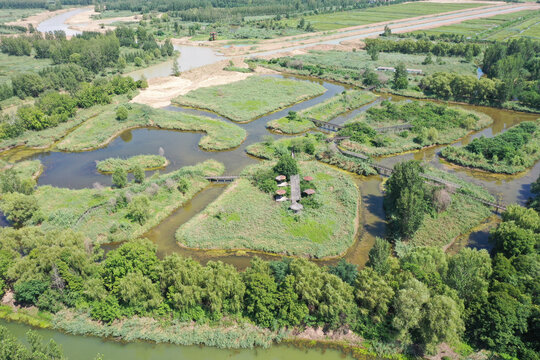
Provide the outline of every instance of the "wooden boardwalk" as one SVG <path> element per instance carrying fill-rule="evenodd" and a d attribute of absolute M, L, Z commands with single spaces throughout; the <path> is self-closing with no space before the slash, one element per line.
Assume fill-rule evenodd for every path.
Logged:
<path fill-rule="evenodd" d="M 386 127 L 374 128 L 374 130 L 378 133 L 392 132 L 396 132 L 405 130 L 409 130 L 413 128 L 413 125 L 411 124 L 400 124 L 402 125 L 398 125 Z"/>
<path fill-rule="evenodd" d="M 211 182 L 222 183 L 228 183 L 232 182 L 237 179 L 241 177 L 237 175 L 231 175 L 229 176 L 213 176 L 205 177 L 205 179 Z"/>
<path fill-rule="evenodd" d="M 313 122 L 315 126 L 328 131 L 337 132 L 343 128 L 343 126 L 319 120 L 312 118 L 307 118 L 312 122 Z"/>

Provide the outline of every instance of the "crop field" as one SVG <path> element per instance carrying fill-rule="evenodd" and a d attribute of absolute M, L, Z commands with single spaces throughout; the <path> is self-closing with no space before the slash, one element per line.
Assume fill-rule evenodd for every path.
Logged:
<path fill-rule="evenodd" d="M 341 254 L 353 243 L 356 225 L 358 189 L 349 176 L 317 162 L 300 162 L 301 176 L 311 175 L 316 188 L 315 200 L 321 205 L 317 208 L 306 208 L 298 215 L 294 215 L 288 208 L 290 201 L 280 203 L 274 201 L 272 195 L 261 191 L 246 178 L 240 178 L 230 185 L 220 197 L 203 211 L 178 229 L 176 239 L 183 245 L 194 248 L 215 249 L 250 249 L 270 252 L 321 257 Z M 262 164 L 250 169 L 268 168 L 268 164 Z"/>
<path fill-rule="evenodd" d="M 129 184 L 125 189 L 107 188 L 99 188 L 75 190 L 50 186 L 39 186 L 34 195 L 47 220 L 41 225 L 45 228 L 70 228 L 84 233 L 92 241 L 101 243 L 121 241 L 139 236 L 160 222 L 173 211 L 185 203 L 209 183 L 203 177 L 219 175 L 224 171 L 224 165 L 212 159 L 193 166 L 184 167 L 176 171 L 147 179 L 143 184 Z M 128 216 L 129 204 L 123 206 L 118 199 L 124 198 L 129 202 L 139 196 L 146 196 L 149 200 L 149 218 L 143 223 L 130 220 Z M 189 184 L 188 190 L 183 193 L 176 188 L 176 184 L 183 177 Z"/>
<path fill-rule="evenodd" d="M 487 5 L 480 3 L 428 3 L 422 2 L 418 3 L 414 3 L 399 4 L 359 10 L 313 15 L 304 17 L 305 21 L 311 23 L 315 30 L 325 31 L 379 22 L 415 17 L 424 15 L 428 15 L 465 9 L 470 9 Z M 296 26 L 298 19 L 289 20 L 289 26 Z"/>
<path fill-rule="evenodd" d="M 238 122 L 247 122 L 268 113 L 281 109 L 298 102 L 322 94 L 327 90 L 321 85 L 309 82 L 262 76 L 254 76 L 244 80 L 225 85 L 202 88 L 192 91 L 185 95 L 176 98 L 171 101 L 175 104 L 210 110 Z"/>
<path fill-rule="evenodd" d="M 245 130 L 234 124 L 219 120 L 177 112 L 167 111 L 137 104 L 124 104 L 128 110 L 128 118 L 123 121 L 116 120 L 115 115 L 117 104 L 102 106 L 96 113 L 86 113 L 87 119 L 82 125 L 69 134 L 57 145 L 59 149 L 67 151 L 83 151 L 103 146 L 123 131 L 131 128 L 150 127 L 186 131 L 194 131 L 207 133 L 199 142 L 200 148 L 208 150 L 223 150 L 233 148 L 241 144 L 246 136 Z"/>
<path fill-rule="evenodd" d="M 498 15 L 486 18 L 470 20 L 459 23 L 426 30 L 418 31 L 419 33 L 434 34 L 451 33 L 472 37 L 476 36 L 481 39 L 492 40 L 504 40 L 513 37 L 523 37 L 540 38 L 540 23 L 539 25 L 540 12 L 527 10 L 511 13 Z"/>

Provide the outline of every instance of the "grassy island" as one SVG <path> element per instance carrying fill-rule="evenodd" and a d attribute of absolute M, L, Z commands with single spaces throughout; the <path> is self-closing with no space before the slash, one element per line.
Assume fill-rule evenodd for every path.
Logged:
<path fill-rule="evenodd" d="M 481 129 L 492 123 L 492 119 L 487 115 L 464 110 L 460 108 L 428 102 L 424 103 L 415 101 L 411 102 L 392 103 L 385 100 L 381 105 L 372 108 L 347 124 L 344 129 L 340 131 L 339 136 L 350 136 L 350 138 L 341 142 L 341 146 L 348 150 L 374 156 L 381 155 L 387 155 L 424 148 L 435 145 L 448 144 L 463 137 L 472 131 Z M 400 126 L 410 126 L 410 129 L 401 129 Z"/>
<path fill-rule="evenodd" d="M 238 122 L 247 122 L 268 113 L 281 109 L 298 102 L 321 94 L 326 91 L 323 86 L 311 82 L 277 78 L 265 76 L 252 76 L 245 80 L 240 81 L 225 85 L 215 86 L 197 89 L 171 100 L 174 104 L 210 110 Z"/>
<path fill-rule="evenodd" d="M 96 167 L 99 172 L 106 173 L 111 173 L 120 168 L 128 172 L 132 172 L 135 167 L 139 166 L 145 170 L 152 170 L 162 168 L 168 165 L 168 161 L 165 157 L 158 155 L 138 155 L 126 159 L 116 158 L 110 158 L 97 162 Z"/>
<path fill-rule="evenodd" d="M 104 243 L 121 241 L 139 236 L 159 223 L 173 211 L 182 205 L 208 184 L 205 176 L 220 175 L 225 168 L 222 164 L 213 160 L 209 160 L 194 166 L 187 166 L 173 172 L 148 178 L 141 184 L 130 183 L 124 188 L 113 188 L 97 186 L 91 189 L 85 189 L 75 190 L 50 186 L 41 186 L 37 188 L 34 194 L 43 217 L 42 228 L 47 229 L 69 228 L 79 231 L 94 242 Z M 139 202 L 142 206 L 143 217 L 134 217 L 136 209 L 134 204 Z"/>
<path fill-rule="evenodd" d="M 152 108 L 148 106 L 137 104 L 126 104 L 128 116 L 126 120 L 116 120 L 116 113 L 118 105 L 111 104 L 106 106 L 99 107 L 83 124 L 65 137 L 57 146 L 60 150 L 69 151 L 85 151 L 106 145 L 122 132 L 129 129 L 147 127 L 186 131 L 205 132 L 206 136 L 202 137 L 199 146 L 205 150 L 225 150 L 233 148 L 241 144 L 246 136 L 245 130 L 236 125 L 219 120 L 179 112 L 175 112 Z"/>
<path fill-rule="evenodd" d="M 376 95 L 370 92 L 358 90 L 352 90 L 346 91 L 310 108 L 301 111 L 297 113 L 291 113 L 286 117 L 268 122 L 267 128 L 273 131 L 286 134 L 296 134 L 308 131 L 315 126 L 308 118 L 312 118 L 323 121 L 329 121 L 339 115 L 359 107 L 377 98 Z"/>
<path fill-rule="evenodd" d="M 176 234 L 177 239 L 181 245 L 192 248 L 211 249 L 248 249 L 279 253 L 318 257 L 336 256 L 342 253 L 353 244 L 358 224 L 358 206 L 359 192 L 357 187 L 350 177 L 325 165 L 312 161 L 299 163 L 301 177 L 312 176 L 316 191 L 309 206 L 303 199 L 304 209 L 300 214 L 293 214 L 289 208 L 291 201 L 276 202 L 271 194 L 261 190 L 253 179 L 257 173 L 269 168 L 269 164 L 265 163 L 248 168 L 244 177 L 233 182 L 218 199 L 195 217 L 179 228 Z"/>
<path fill-rule="evenodd" d="M 475 139 L 469 144 L 464 147 L 447 147 L 441 151 L 441 156 L 447 160 L 458 165 L 484 170 L 489 172 L 498 173 L 512 174 L 524 171 L 540 159 L 540 121 L 534 122 L 523 122 L 513 127 L 507 131 L 492 138 L 487 138 L 483 137 Z"/>

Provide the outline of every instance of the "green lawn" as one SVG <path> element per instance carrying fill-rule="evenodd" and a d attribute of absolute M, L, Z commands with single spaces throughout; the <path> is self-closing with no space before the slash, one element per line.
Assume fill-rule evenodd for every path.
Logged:
<path fill-rule="evenodd" d="M 274 131 L 287 134 L 296 134 L 308 131 L 315 126 L 308 118 L 312 118 L 323 121 L 329 121 L 341 114 L 359 107 L 376 99 L 378 96 L 370 92 L 358 90 L 350 90 L 337 95 L 325 101 L 307 109 L 298 112 L 298 117 L 292 120 L 286 117 L 279 119 L 273 120 L 267 123 L 267 128 Z"/>
<path fill-rule="evenodd" d="M 249 249 L 269 252 L 320 257 L 340 255 L 354 242 L 359 196 L 358 189 L 349 175 L 317 162 L 301 162 L 301 176 L 312 175 L 316 190 L 315 199 L 322 205 L 318 208 L 306 208 L 298 215 L 294 215 L 288 208 L 290 202 L 279 203 L 274 201 L 272 195 L 261 191 L 246 178 L 241 178 L 232 183 L 218 199 L 195 217 L 179 228 L 175 236 L 182 245 L 193 248 L 214 249 Z M 258 168 L 268 168 L 269 164 L 264 163 L 250 168 L 251 172 Z"/>
<path fill-rule="evenodd" d="M 246 131 L 238 126 L 224 121 L 179 112 L 175 112 L 152 108 L 144 105 L 136 104 L 124 104 L 128 109 L 128 119 L 124 121 L 115 120 L 115 115 L 117 103 L 104 106 L 91 108 L 92 112 L 88 111 L 83 114 L 79 113 L 77 117 L 84 116 L 86 121 L 80 126 L 66 136 L 57 146 L 60 150 L 69 151 L 80 151 L 93 149 L 104 145 L 123 131 L 130 128 L 152 127 L 176 130 L 205 132 L 206 136 L 202 137 L 199 146 L 206 150 L 224 150 L 233 148 L 241 144 L 246 136 Z"/>
<path fill-rule="evenodd" d="M 311 23 L 316 30 L 331 30 L 379 22 L 415 17 L 420 16 L 473 8 L 482 6 L 486 6 L 489 4 L 477 3 L 438 3 L 414 2 L 413 3 L 399 4 L 365 9 L 314 15 L 304 17 L 305 21 Z M 298 19 L 292 19 L 288 22 L 290 26 L 296 26 Z"/>
<path fill-rule="evenodd" d="M 323 86 L 310 82 L 293 80 L 262 76 L 253 76 L 244 80 L 225 85 L 202 88 L 192 91 L 187 94 L 173 99 L 174 104 L 210 110 L 238 122 L 247 122 L 268 113 L 281 109 L 298 102 L 321 94 L 326 91 Z"/>
<path fill-rule="evenodd" d="M 222 174 L 225 166 L 214 160 L 209 160 L 194 166 L 185 167 L 173 172 L 149 178 L 142 184 L 129 184 L 125 189 L 105 188 L 99 188 L 77 190 L 47 186 L 39 186 L 34 194 L 46 220 L 41 226 L 47 229 L 56 228 L 69 228 L 83 233 L 94 242 L 100 243 L 122 241 L 139 236 L 158 224 L 177 208 L 184 204 L 209 183 L 203 176 L 213 176 Z M 150 216 L 146 222 L 140 224 L 127 218 L 127 206 L 119 206 L 122 195 L 129 201 L 139 195 L 147 195 L 150 201 Z M 182 177 L 189 182 L 189 189 L 183 194 L 176 188 L 176 184 Z"/>
<path fill-rule="evenodd" d="M 52 65 L 52 61 L 49 59 L 36 59 L 32 56 L 11 56 L 0 52 L 0 84 L 9 81 L 11 77 L 15 75 L 20 73 L 31 72 L 37 72 L 43 69 Z"/>
<path fill-rule="evenodd" d="M 110 158 L 97 162 L 96 167 L 99 172 L 107 173 L 111 173 L 119 168 L 123 169 L 128 172 L 132 172 L 136 166 L 141 166 L 145 170 L 153 170 L 165 167 L 168 163 L 168 161 L 165 157 L 158 155 L 137 155 L 126 159 L 118 158 Z"/>
<path fill-rule="evenodd" d="M 39 160 L 30 160 L 22 161 L 14 163 L 10 163 L 0 159 L 0 174 L 6 170 L 11 169 L 18 175 L 22 178 L 26 178 L 35 177 L 39 176 L 43 169 L 43 166 Z"/>

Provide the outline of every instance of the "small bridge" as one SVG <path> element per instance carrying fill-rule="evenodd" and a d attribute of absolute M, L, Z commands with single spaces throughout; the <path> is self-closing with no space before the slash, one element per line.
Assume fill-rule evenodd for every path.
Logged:
<path fill-rule="evenodd" d="M 314 123 L 314 125 L 322 129 L 334 132 L 337 132 L 343 128 L 343 126 L 319 120 L 312 118 L 308 118 L 310 121 Z"/>
<path fill-rule="evenodd" d="M 241 177 L 236 175 L 235 175 L 232 175 L 228 176 L 213 176 L 205 177 L 205 179 L 211 182 L 222 183 L 228 183 L 232 182 L 237 179 Z"/>

